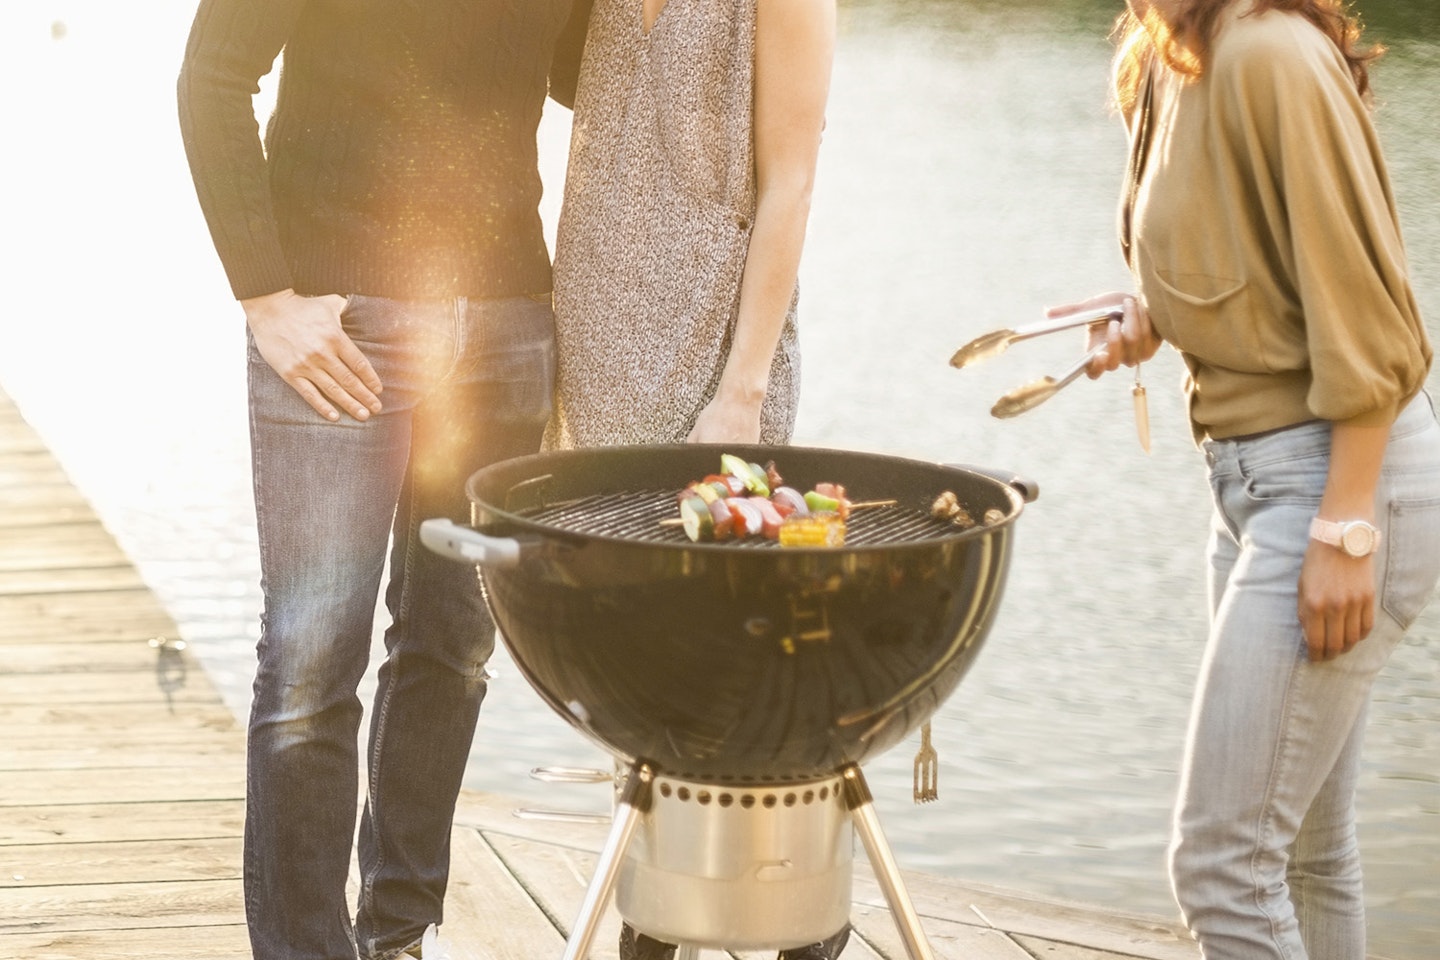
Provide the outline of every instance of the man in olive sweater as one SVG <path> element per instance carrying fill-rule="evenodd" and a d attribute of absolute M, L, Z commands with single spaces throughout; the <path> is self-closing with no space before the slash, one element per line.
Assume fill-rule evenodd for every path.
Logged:
<path fill-rule="evenodd" d="M 428 924 L 442 920 L 452 815 L 479 710 L 494 634 L 472 569 L 439 558 L 418 544 L 418 524 L 429 516 L 468 520 L 465 478 L 488 463 L 536 451 L 549 410 L 554 361 L 549 259 L 540 224 L 536 132 L 547 91 L 569 102 L 588 4 L 565 0 L 200 0 L 178 84 L 180 123 L 197 193 L 219 256 L 248 325 L 250 418 L 264 607 L 249 732 L 244 870 L 247 917 L 257 960 L 388 960 L 416 946 Z M 375 606 L 392 533 L 385 658 L 370 719 L 368 763 L 361 767 L 356 746 L 363 709 L 355 691 L 368 665 Z M 345 891 L 362 768 L 367 786 L 359 836 L 359 905 L 353 925 Z M 252 96 L 284 51 L 276 105 L 261 145 Z"/>

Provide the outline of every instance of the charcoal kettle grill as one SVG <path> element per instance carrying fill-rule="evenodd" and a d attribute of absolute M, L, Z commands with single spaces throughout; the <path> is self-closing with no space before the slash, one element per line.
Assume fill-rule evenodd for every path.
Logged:
<path fill-rule="evenodd" d="M 471 525 L 427 519 L 420 534 L 431 550 L 477 566 L 497 628 L 518 669 L 553 710 L 618 760 L 624 771 L 606 842 L 567 944 L 564 960 L 585 958 L 612 894 L 622 918 L 651 937 L 698 948 L 767 949 L 801 946 L 833 935 L 849 918 L 854 835 L 859 835 L 911 960 L 932 957 L 877 816 L 860 764 L 893 746 L 931 717 L 969 670 L 993 623 L 1007 573 L 1015 520 L 1037 491 L 1024 479 L 983 470 L 851 451 L 783 446 L 648 445 L 551 452 L 504 461 L 475 473 L 467 483 Z M 772 460 L 789 485 L 803 490 L 825 481 L 844 484 L 852 499 L 895 502 L 851 514 L 843 547 L 783 547 L 762 538 L 693 544 L 673 522 L 681 489 L 718 469 L 722 451 L 762 464 Z M 947 490 L 966 510 L 965 522 L 933 515 L 931 504 Z"/>

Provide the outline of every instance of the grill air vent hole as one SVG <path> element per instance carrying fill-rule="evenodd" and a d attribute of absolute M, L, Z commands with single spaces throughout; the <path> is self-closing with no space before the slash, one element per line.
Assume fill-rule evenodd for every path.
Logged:
<path fill-rule="evenodd" d="M 716 805 L 722 808 L 730 808 L 738 802 L 742 809 L 752 809 L 758 804 L 766 809 L 773 809 L 782 805 L 788 809 L 799 805 L 812 805 L 817 802 L 828 802 L 832 797 L 837 802 L 843 802 L 842 791 L 837 786 L 833 791 L 829 785 L 778 794 L 733 793 L 728 791 L 714 792 L 706 787 L 693 790 L 687 785 L 673 785 L 665 780 L 658 783 L 658 793 L 665 798 L 673 797 L 682 802 L 694 801 L 703 806 Z"/>

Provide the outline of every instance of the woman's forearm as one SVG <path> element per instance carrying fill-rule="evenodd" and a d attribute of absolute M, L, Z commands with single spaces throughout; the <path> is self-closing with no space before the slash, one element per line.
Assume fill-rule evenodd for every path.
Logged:
<path fill-rule="evenodd" d="M 808 183 L 804 189 L 771 189 L 759 197 L 744 270 L 734 335 L 718 392 L 727 399 L 755 403 L 763 399 L 771 363 L 796 284 L 810 206 Z"/>
<path fill-rule="evenodd" d="M 755 67 L 754 126 L 757 203 L 742 281 L 734 338 L 719 388 L 720 398 L 758 405 L 764 394 L 772 359 L 794 291 L 805 235 L 830 79 L 836 26 L 834 0 L 762 0 L 757 7 Z"/>
<path fill-rule="evenodd" d="M 1389 432 L 1388 425 L 1357 424 L 1346 422 L 1335 422 L 1332 426 L 1332 440 L 1329 471 L 1319 513 L 1322 518 L 1332 520 L 1373 520 L 1375 492 Z"/>

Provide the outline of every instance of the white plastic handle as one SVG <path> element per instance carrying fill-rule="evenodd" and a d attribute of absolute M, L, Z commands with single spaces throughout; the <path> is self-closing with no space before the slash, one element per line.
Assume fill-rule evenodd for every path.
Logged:
<path fill-rule="evenodd" d="M 520 556 L 520 543 L 514 539 L 488 536 L 468 527 L 462 526 L 446 518 L 433 518 L 422 521 L 420 525 L 420 537 L 423 544 L 435 553 L 453 560 L 495 567 L 513 567 L 519 564 Z"/>

